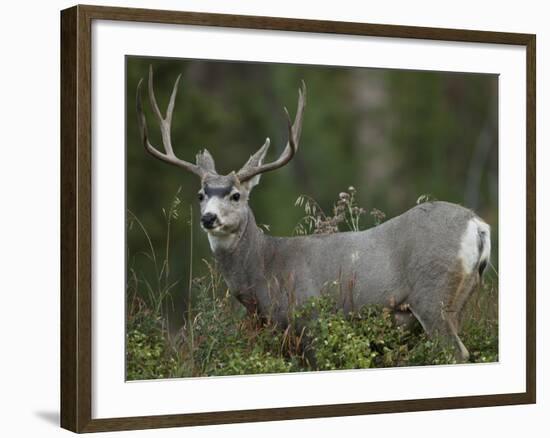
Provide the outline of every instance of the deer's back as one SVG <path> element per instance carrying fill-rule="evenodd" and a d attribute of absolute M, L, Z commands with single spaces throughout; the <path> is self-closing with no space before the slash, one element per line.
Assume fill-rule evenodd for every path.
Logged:
<path fill-rule="evenodd" d="M 353 294 L 354 304 L 387 304 L 404 301 L 414 288 L 422 286 L 419 282 L 427 281 L 431 278 L 442 278 L 456 266 L 461 240 L 469 220 L 476 216 L 470 210 L 455 204 L 443 202 L 430 202 L 421 204 L 382 224 L 362 232 L 345 232 L 327 235 L 302 236 L 293 238 L 268 238 L 265 267 L 267 277 L 277 277 L 277 283 L 285 289 L 291 289 L 299 301 L 325 290 L 332 290 L 343 296 Z"/>

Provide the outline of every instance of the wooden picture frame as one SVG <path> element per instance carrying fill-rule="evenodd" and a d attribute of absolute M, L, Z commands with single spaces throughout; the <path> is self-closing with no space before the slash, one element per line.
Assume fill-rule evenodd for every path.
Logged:
<path fill-rule="evenodd" d="M 536 254 L 535 241 L 536 229 L 535 110 L 535 75 L 536 35 L 526 34 L 340 22 L 280 18 L 87 6 L 76 6 L 61 12 L 61 427 L 76 432 L 89 432 L 310 418 L 508 405 L 536 403 L 536 302 L 535 277 Z M 92 223 L 92 97 L 91 82 L 92 60 L 92 24 L 93 20 L 104 20 L 297 32 L 480 43 L 522 46 L 526 48 L 526 170 L 526 312 L 526 392 L 487 395 L 292 407 L 113 418 L 92 418 L 92 275 L 91 271 Z"/>

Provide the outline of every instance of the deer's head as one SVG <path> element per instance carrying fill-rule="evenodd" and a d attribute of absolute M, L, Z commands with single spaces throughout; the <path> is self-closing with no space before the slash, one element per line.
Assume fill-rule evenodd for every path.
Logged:
<path fill-rule="evenodd" d="M 288 123 L 288 135 L 289 139 L 283 151 L 278 159 L 272 162 L 263 163 L 270 145 L 269 137 L 256 153 L 252 155 L 241 169 L 237 172 L 233 171 L 226 175 L 219 174 L 216 170 L 215 162 L 211 154 L 205 149 L 197 154 L 195 163 L 187 162 L 176 157 L 173 150 L 170 132 L 173 112 L 178 85 L 181 75 L 175 81 L 165 117 L 164 118 L 158 106 L 154 92 L 152 66 L 149 70 L 148 87 L 149 100 L 160 127 L 164 152 L 160 151 L 150 143 L 145 116 L 142 109 L 141 92 L 142 79 L 138 84 L 136 102 L 141 139 L 147 151 L 156 158 L 184 169 L 197 175 L 201 182 L 201 187 L 198 193 L 201 215 L 201 226 L 210 236 L 223 237 L 237 235 L 246 222 L 248 215 L 248 200 L 252 188 L 258 184 L 262 173 L 277 169 L 288 163 L 293 157 L 298 147 L 306 98 L 306 89 L 304 81 L 299 91 L 298 105 L 294 123 L 292 123 L 288 111 L 284 108 Z"/>

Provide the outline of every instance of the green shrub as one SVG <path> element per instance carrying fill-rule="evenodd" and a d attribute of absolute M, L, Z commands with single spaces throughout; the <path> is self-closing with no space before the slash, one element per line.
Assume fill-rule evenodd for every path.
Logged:
<path fill-rule="evenodd" d="M 140 380 L 172 377 L 175 373 L 177 366 L 177 361 L 173 354 L 169 345 L 163 325 L 162 318 L 149 312 L 144 311 L 143 313 L 131 319 L 127 326 L 126 343 L 126 380 Z"/>
<path fill-rule="evenodd" d="M 162 317 L 143 310 L 130 321 L 127 333 L 127 376 L 128 380 L 176 377 L 279 373 L 286 372 L 451 364 L 455 363 L 454 350 L 436 338 L 428 338 L 420 328 L 409 331 L 395 325 L 391 313 L 386 309 L 376 306 L 366 306 L 359 311 L 346 314 L 338 307 L 336 299 L 328 294 L 311 298 L 295 311 L 290 327 L 285 330 L 268 323 L 262 323 L 256 316 L 247 315 L 245 309 L 228 293 L 221 297 L 202 293 L 196 295 L 197 299 L 192 312 L 193 320 L 184 326 L 178 336 L 171 338 L 163 326 Z M 471 362 L 493 362 L 498 360 L 498 329 L 493 321 L 469 319 L 466 323 L 468 328 L 461 337 L 471 353 Z"/>
<path fill-rule="evenodd" d="M 342 310 L 338 308 L 336 300 L 328 294 L 309 300 L 296 315 L 305 322 L 307 338 L 310 338 L 310 348 L 315 353 L 316 369 L 327 370 L 435 364 L 454 363 L 454 352 L 436 339 L 429 339 L 422 333 L 418 331 L 414 333 L 395 325 L 390 311 L 379 306 L 366 306 L 358 312 L 351 312 L 345 316 Z"/>

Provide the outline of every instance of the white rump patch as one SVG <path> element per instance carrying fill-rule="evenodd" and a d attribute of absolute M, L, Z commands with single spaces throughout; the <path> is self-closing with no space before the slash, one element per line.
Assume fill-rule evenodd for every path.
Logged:
<path fill-rule="evenodd" d="M 486 223 L 480 220 L 476 219 L 478 225 L 478 229 L 480 233 L 480 237 L 483 241 L 483 247 L 482 252 L 480 256 L 480 261 L 486 261 L 488 264 L 490 260 L 491 247 L 490 230 L 490 226 Z"/>
<path fill-rule="evenodd" d="M 478 218 L 473 218 L 468 221 L 466 229 L 461 239 L 459 255 L 463 268 L 466 273 L 471 274 L 478 266 L 481 261 L 489 261 L 491 245 L 490 244 L 490 226 Z M 481 254 L 480 251 L 480 245 L 481 247 Z"/>
<path fill-rule="evenodd" d="M 352 263 L 356 263 L 359 259 L 359 253 L 358 251 L 354 251 L 351 255 L 351 261 Z"/>

